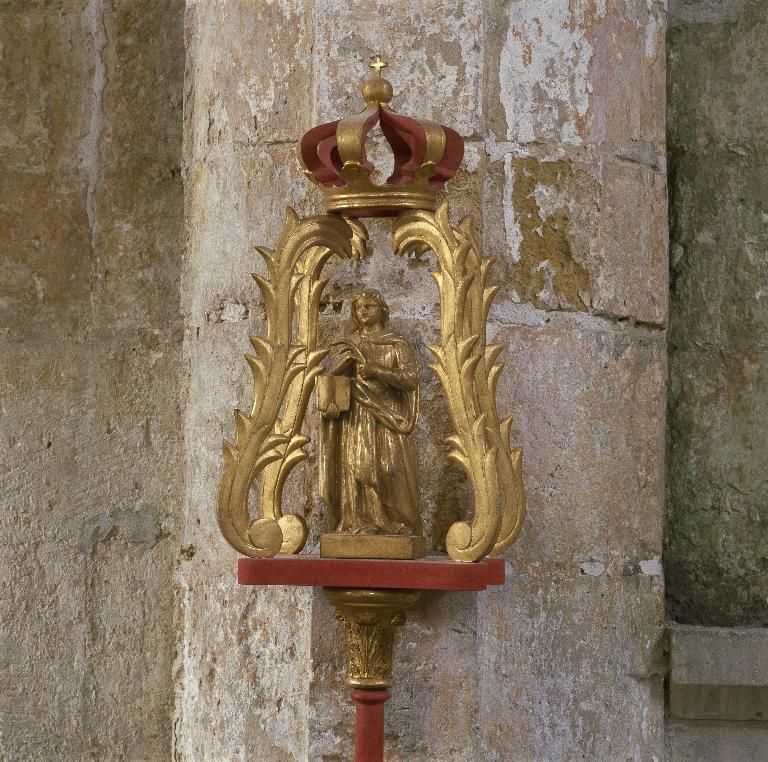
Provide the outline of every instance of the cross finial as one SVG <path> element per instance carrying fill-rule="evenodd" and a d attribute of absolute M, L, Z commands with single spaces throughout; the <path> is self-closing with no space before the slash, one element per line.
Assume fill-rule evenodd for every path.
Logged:
<path fill-rule="evenodd" d="M 375 70 L 379 77 L 381 78 L 381 70 L 389 65 L 378 55 L 372 57 L 370 62 L 369 67 Z"/>

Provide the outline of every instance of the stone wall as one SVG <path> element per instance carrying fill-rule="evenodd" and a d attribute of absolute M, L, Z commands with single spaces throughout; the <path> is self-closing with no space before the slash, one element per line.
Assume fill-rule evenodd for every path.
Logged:
<path fill-rule="evenodd" d="M 721 626 L 768 626 L 768 551 L 765 528 L 768 517 L 768 331 L 768 207 L 768 185 L 765 82 L 768 77 L 768 4 L 763 0 L 735 0 L 718 4 L 680 1 L 673 5 L 669 41 L 669 137 L 672 277 L 670 344 L 670 389 L 665 563 L 669 615 L 676 622 Z"/>
<path fill-rule="evenodd" d="M 450 184 L 453 217 L 472 212 L 485 250 L 499 257 L 493 274 L 501 289 L 491 313 L 490 335 L 506 345 L 500 407 L 515 414 L 513 441 L 522 445 L 530 515 L 518 544 L 507 553 L 509 582 L 503 589 L 479 595 L 433 595 L 408 621 L 399 644 L 396 684 L 387 715 L 388 760 L 501 760 L 652 759 L 661 755 L 663 701 L 658 651 L 662 622 L 661 540 L 666 354 L 667 255 L 665 144 L 665 9 L 661 2 L 458 2 L 286 0 L 282 3 L 188 0 L 184 168 L 187 247 L 182 294 L 191 385 L 185 416 L 185 464 L 181 567 L 177 579 L 180 630 L 176 736 L 179 759 L 342 760 L 351 754 L 352 710 L 345 700 L 340 627 L 319 595 L 302 590 L 241 590 L 235 585 L 235 554 L 221 539 L 213 517 L 223 440 L 233 437 L 232 408 L 250 406 L 250 376 L 243 358 L 250 334 L 262 330 L 260 299 L 249 273 L 262 267 L 254 246 L 274 244 L 288 203 L 303 217 L 323 208 L 296 163 L 293 144 L 309 126 L 360 109 L 357 87 L 369 57 L 377 52 L 389 59 L 397 110 L 433 117 L 457 128 L 468 142 L 464 168 Z M 322 320 L 324 337 L 343 331 L 352 292 L 363 282 L 379 287 L 390 301 L 395 327 L 418 343 L 425 410 L 415 438 L 421 451 L 423 507 L 433 554 L 440 552 L 446 526 L 468 508 L 470 496 L 460 473 L 447 463 L 441 440 L 448 433 L 442 397 L 426 365 L 439 314 L 429 259 L 397 261 L 388 253 L 387 226 L 374 222 L 375 256 L 360 265 L 332 265 Z M 310 551 L 325 528 L 322 507 L 314 492 L 315 455 L 293 475 L 286 502 L 311 523 Z"/>
<path fill-rule="evenodd" d="M 666 757 L 669 762 L 751 762 L 763 757 L 768 742 L 768 629 L 753 627 L 719 627 L 671 624 L 669 628 L 669 663 L 667 719 L 665 723 Z"/>
<path fill-rule="evenodd" d="M 0 604 L 0 753 L 2 760 L 151 760 L 168 758 L 171 745 L 173 630 L 172 574 L 178 497 L 181 422 L 179 401 L 181 325 L 178 306 L 182 221 L 180 161 L 183 46 L 180 4 L 163 0 L 139 3 L 123 0 L 3 2 L 0 8 L 0 333 L 0 433 L 3 505 L 0 515 L 0 557 L 4 574 Z"/>
<path fill-rule="evenodd" d="M 670 176 L 671 261 L 669 421 L 665 561 L 668 616 L 680 625 L 673 626 L 667 753 L 669 760 L 724 760 L 746 762 L 763 756 L 768 738 L 766 718 L 767 679 L 754 645 L 768 643 L 768 576 L 768 550 L 765 527 L 768 516 L 768 438 L 764 423 L 768 409 L 768 304 L 765 285 L 768 278 L 767 194 L 768 188 L 765 81 L 768 76 L 768 41 L 765 36 L 768 6 L 765 0 L 735 0 L 719 3 L 679 0 L 671 4 L 668 43 L 668 148 Z"/>

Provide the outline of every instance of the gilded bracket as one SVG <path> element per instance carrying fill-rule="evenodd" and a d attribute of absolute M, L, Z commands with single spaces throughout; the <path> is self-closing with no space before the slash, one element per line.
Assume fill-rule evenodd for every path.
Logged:
<path fill-rule="evenodd" d="M 225 470 L 219 488 L 218 519 L 222 533 L 231 545 L 246 555 L 256 557 L 300 552 L 307 538 L 307 526 L 302 516 L 282 514 L 282 489 L 291 470 L 304 459 L 309 438 L 301 432 L 308 401 L 327 350 L 316 348 L 319 301 L 328 280 L 321 277 L 323 267 L 333 253 L 343 258 L 361 258 L 368 252 L 365 228 L 357 221 L 331 214 L 300 220 L 290 208 L 276 250 L 258 249 L 267 264 L 268 278 L 253 275 L 263 295 L 267 322 L 267 337 L 250 336 L 256 354 L 246 356 L 254 377 L 254 399 L 251 416 L 236 410 L 236 444 L 224 443 Z M 432 250 L 437 256 L 439 268 L 433 275 L 439 289 L 441 304 L 441 344 L 429 347 L 436 360 L 431 366 L 443 385 L 455 432 L 446 442 L 451 446 L 449 457 L 463 467 L 474 489 L 475 501 L 473 520 L 453 523 L 446 538 L 446 549 L 453 560 L 470 562 L 501 553 L 516 540 L 525 516 L 521 449 L 512 449 L 509 441 L 512 418 L 498 419 L 495 390 L 503 364 L 495 362 L 503 346 L 486 342 L 486 326 L 489 309 L 498 287 L 486 285 L 494 257 L 481 257 L 469 216 L 456 225 L 450 223 L 447 203 L 443 203 L 434 214 L 420 209 L 401 213 L 394 221 L 393 246 L 395 253 Z M 257 476 L 261 475 L 259 518 L 250 520 L 247 497 Z"/>
<path fill-rule="evenodd" d="M 347 681 L 351 688 L 380 689 L 391 687 L 393 679 L 393 652 L 396 629 L 405 622 L 406 612 L 420 597 L 420 590 L 376 589 L 355 589 L 323 588 L 324 596 L 336 609 L 335 617 L 344 623 L 346 640 Z"/>

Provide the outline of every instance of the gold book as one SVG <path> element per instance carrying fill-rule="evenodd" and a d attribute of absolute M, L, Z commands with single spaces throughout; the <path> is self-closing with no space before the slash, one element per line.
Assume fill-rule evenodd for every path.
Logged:
<path fill-rule="evenodd" d="M 317 378 L 315 387 L 316 397 L 316 406 L 323 415 L 329 414 L 333 415 L 350 410 L 351 379 L 346 376 L 330 376 L 324 375 Z"/>

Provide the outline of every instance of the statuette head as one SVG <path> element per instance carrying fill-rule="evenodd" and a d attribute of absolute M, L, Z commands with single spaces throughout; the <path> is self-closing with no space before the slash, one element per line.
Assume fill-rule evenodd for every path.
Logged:
<path fill-rule="evenodd" d="M 358 333 L 364 327 L 370 327 L 374 325 L 385 327 L 389 324 L 389 307 L 380 293 L 373 289 L 365 289 L 352 301 L 352 312 L 353 330 Z"/>

